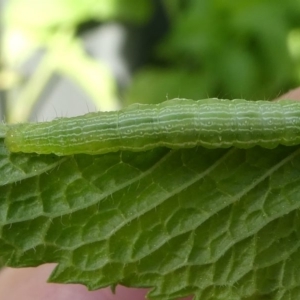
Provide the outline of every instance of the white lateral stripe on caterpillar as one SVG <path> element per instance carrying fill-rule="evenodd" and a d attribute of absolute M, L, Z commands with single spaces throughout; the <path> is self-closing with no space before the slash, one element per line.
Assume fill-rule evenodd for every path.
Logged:
<path fill-rule="evenodd" d="M 10 126 L 6 134 L 5 143 L 11 152 L 24 152 L 29 153 L 33 152 L 44 154 L 53 153 L 57 155 L 69 155 L 79 153 L 98 154 L 122 150 L 135 151 L 145 151 L 156 147 L 183 148 L 188 148 L 196 146 L 201 146 L 209 148 L 224 148 L 234 146 L 240 148 L 249 148 L 257 145 L 267 148 L 274 148 L 280 144 L 287 145 L 293 145 L 300 144 L 300 102 L 289 100 L 282 100 L 274 102 L 265 101 L 223 100 L 213 98 L 196 101 L 184 99 L 174 99 L 158 104 L 135 104 L 119 111 L 91 113 L 77 117 L 56 119 L 50 122 L 17 124 Z"/>

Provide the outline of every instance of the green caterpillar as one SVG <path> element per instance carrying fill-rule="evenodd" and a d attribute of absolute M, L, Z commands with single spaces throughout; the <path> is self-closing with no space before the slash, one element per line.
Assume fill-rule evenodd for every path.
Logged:
<path fill-rule="evenodd" d="M 50 122 L 38 123 L 31 123 L 12 125 L 6 133 L 5 144 L 11 152 L 23 152 L 28 153 L 35 152 L 41 154 L 53 153 L 57 155 L 70 155 L 78 153 L 93 154 L 100 154 L 122 150 L 137 151 L 143 151 L 162 146 L 172 148 L 188 148 L 196 146 L 201 146 L 209 148 L 224 148 L 234 146 L 240 148 L 249 148 L 257 145 L 267 148 L 274 148 L 280 144 L 287 145 L 293 145 L 300 144 L 300 102 L 289 100 L 283 100 L 275 102 L 263 101 L 230 100 L 208 99 L 196 101 L 183 99 L 174 99 L 155 105 L 135 104 L 119 111 L 90 113 L 77 117 L 56 119 Z"/>

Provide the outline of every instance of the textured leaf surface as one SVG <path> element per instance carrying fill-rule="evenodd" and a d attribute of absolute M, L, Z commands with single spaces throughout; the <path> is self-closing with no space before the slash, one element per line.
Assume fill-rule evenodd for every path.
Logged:
<path fill-rule="evenodd" d="M 209 150 L 201 148 L 174 151 L 160 148 L 147 152 L 136 153 L 122 152 L 96 156 L 80 155 L 66 157 L 8 154 L 1 141 L 0 236 L 0 255 L 7 265 L 18 267 L 33 266 L 48 262 L 59 262 L 51 277 L 51 281 L 66 283 L 79 282 L 93 289 L 120 283 L 127 286 L 154 287 L 149 296 L 154 299 L 173 299 L 192 294 L 198 299 L 298 299 L 300 293 L 299 284 L 300 269 L 299 208 L 300 149 L 296 147 L 279 147 L 274 150 L 255 148 L 249 150 L 225 149 Z"/>

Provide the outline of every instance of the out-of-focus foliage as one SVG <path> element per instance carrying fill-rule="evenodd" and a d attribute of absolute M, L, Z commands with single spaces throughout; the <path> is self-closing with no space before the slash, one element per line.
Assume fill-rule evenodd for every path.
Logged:
<path fill-rule="evenodd" d="M 106 21 L 114 19 L 121 20 L 129 20 L 132 22 L 139 23 L 146 20 L 150 15 L 152 11 L 151 1 L 147 0 L 112 0 L 108 1 L 104 0 L 54 0 L 50 1 L 32 0 L 9 0 L 4 15 L 5 23 L 8 30 L 16 30 L 26 38 L 39 45 L 44 44 L 48 45 L 52 43 L 51 37 L 59 31 L 68 31 L 75 30 L 79 24 L 93 20 L 96 21 Z M 24 51 L 24 49 L 18 49 L 18 52 Z M 20 57 L 14 57 L 15 61 Z M 11 52 L 6 55 L 11 56 Z M 22 56 L 22 53 L 17 54 Z"/>
<path fill-rule="evenodd" d="M 4 18 L 5 32 L 1 49 L 2 59 L 1 64 L 6 67 L 2 74 L 10 74 L 7 70 L 14 70 L 16 75 L 20 73 L 20 66 L 40 48 L 45 50 L 43 57 L 32 76 L 26 80 L 25 84 L 11 86 L 9 95 L 13 95 L 8 100 L 6 121 L 11 122 L 19 122 L 27 120 L 53 74 L 59 74 L 75 81 L 87 94 L 99 110 L 112 110 L 120 107 L 115 79 L 108 67 L 90 57 L 85 51 L 81 41 L 75 33 L 81 24 L 92 21 L 125 20 L 138 24 L 146 20 L 152 14 L 152 2 L 148 0 L 55 0 L 49 1 L 33 0 L 9 0 L 3 14 Z M 13 82 L 18 83 L 22 82 L 22 78 L 18 78 Z M 1 80 L 6 82 L 9 80 Z"/>
<path fill-rule="evenodd" d="M 288 44 L 292 58 L 293 58 L 295 63 L 297 67 L 297 78 L 299 82 L 300 80 L 300 28 L 293 30 L 289 33 L 288 40 Z"/>
<path fill-rule="evenodd" d="M 155 48 L 152 62 L 135 74 L 131 86 L 126 94 L 127 103 L 140 102 L 152 103 L 162 101 L 168 98 L 181 97 L 197 99 L 206 97 L 268 99 L 275 97 L 286 90 L 300 83 L 300 55 L 298 50 L 300 21 L 300 2 L 296 0 L 243 0 L 239 1 L 209 0 L 162 0 L 170 23 L 170 31 Z M 40 78 L 45 78 L 45 83 L 33 79 L 12 109 L 12 120 L 24 121 L 48 79 L 47 74 L 57 72 L 71 78 L 88 93 L 98 109 L 116 109 L 118 105 L 115 83 L 111 73 L 102 64 L 98 69 L 98 62 L 94 62 L 86 55 L 80 40 L 75 38 L 75 31 L 79 24 L 93 20 L 103 22 L 111 20 L 122 20 L 141 25 L 150 18 L 153 12 L 153 0 L 55 0 L 51 1 L 29 0 L 9 0 L 5 16 L 8 35 L 4 45 L 4 57 L 7 64 L 19 65 L 37 48 L 41 46 L 47 48 L 48 60 L 43 65 Z M 83 68 L 82 77 L 78 71 L 78 65 Z M 93 79 L 90 83 L 87 74 L 93 74 Z"/>
<path fill-rule="evenodd" d="M 290 31 L 300 26 L 300 2 L 295 0 L 284 1 L 280 0 L 243 0 L 239 1 L 209 0 L 171 1 L 165 0 L 172 26 L 169 36 L 158 47 L 156 54 L 163 62 L 164 66 L 160 68 L 149 68 L 138 73 L 128 94 L 128 102 L 134 102 L 142 100 L 146 102 L 153 102 L 170 97 L 202 98 L 208 95 L 229 98 L 272 98 L 287 89 L 299 83 L 300 79 L 297 75 L 297 66 L 289 50 L 287 41 Z"/>

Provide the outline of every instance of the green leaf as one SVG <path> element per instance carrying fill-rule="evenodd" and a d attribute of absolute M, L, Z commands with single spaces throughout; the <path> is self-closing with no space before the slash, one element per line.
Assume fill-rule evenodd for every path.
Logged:
<path fill-rule="evenodd" d="M 279 299 L 299 299 L 300 246 L 299 231 L 300 224 L 299 207 L 300 149 L 296 147 L 279 147 L 274 150 L 268 150 L 257 147 L 249 150 L 225 149 L 208 150 L 200 147 L 186 150 L 173 150 L 158 148 L 152 151 L 136 153 L 120 152 L 94 156 L 80 155 L 65 157 L 13 154 L 8 153 L 2 143 L 0 161 L 2 178 L 0 192 L 0 256 L 6 265 L 17 267 L 33 266 L 48 262 L 57 262 L 58 266 L 51 276 L 50 281 L 65 283 L 80 282 L 93 289 L 120 284 L 135 287 L 154 287 L 149 296 L 153 299 L 174 299 L 192 294 L 198 299 Z"/>
<path fill-rule="evenodd" d="M 240 1 L 208 0 L 198 1 L 182 1 L 174 0 L 175 4 L 182 6 L 178 14 L 173 15 L 170 33 L 167 38 L 163 40 L 158 48 L 157 54 L 165 61 L 167 66 L 172 65 L 178 66 L 187 70 L 199 71 L 209 78 L 203 78 L 203 82 L 210 81 L 210 77 L 214 78 L 215 84 L 204 88 L 200 85 L 199 90 L 200 95 L 204 92 L 221 97 L 239 98 L 241 96 L 255 99 L 276 96 L 279 90 L 285 90 L 295 85 L 295 80 L 299 79 L 295 74 L 295 66 L 289 53 L 286 41 L 290 30 L 299 27 L 299 12 L 300 6 L 298 1 L 265 0 L 261 1 L 244 0 Z"/>

